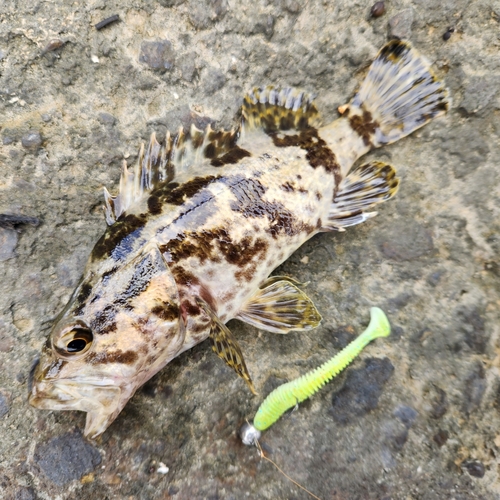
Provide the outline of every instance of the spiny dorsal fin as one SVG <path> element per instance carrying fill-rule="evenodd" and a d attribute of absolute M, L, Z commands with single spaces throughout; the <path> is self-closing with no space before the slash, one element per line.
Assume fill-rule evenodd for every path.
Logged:
<path fill-rule="evenodd" d="M 207 165 L 218 167 L 235 162 L 250 154 L 236 145 L 239 135 L 238 130 L 224 131 L 214 131 L 209 125 L 204 132 L 192 125 L 188 133 L 181 127 L 177 135 L 172 137 L 168 131 L 164 143 L 159 145 L 154 132 L 146 149 L 142 144 L 140 149 L 138 159 L 133 169 L 129 169 L 124 160 L 119 186 L 119 195 L 111 196 L 108 190 L 104 187 L 105 214 L 107 225 L 112 225 L 124 212 L 143 198 L 144 194 L 154 190 L 162 183 L 171 182 L 183 174 L 202 175 Z"/>
<path fill-rule="evenodd" d="M 268 86 L 264 88 L 255 88 L 244 96 L 242 108 L 243 119 L 242 124 L 244 133 L 257 129 L 262 129 L 267 133 L 290 130 L 302 130 L 312 127 L 319 128 L 321 121 L 318 111 L 313 100 L 313 96 L 295 88 L 283 88 Z"/>
<path fill-rule="evenodd" d="M 236 340 L 226 325 L 223 324 L 209 305 L 201 299 L 197 299 L 197 302 L 211 320 L 211 329 L 210 336 L 213 351 L 231 367 L 239 376 L 245 380 L 253 394 L 257 394 L 246 366 L 242 352 Z"/>
<path fill-rule="evenodd" d="M 399 180 L 393 167 L 383 162 L 374 161 L 353 168 L 341 182 L 329 210 L 328 222 L 322 229 L 326 231 L 333 230 L 343 231 L 347 227 L 361 223 L 377 214 L 377 212 L 366 212 L 376 205 L 389 199 L 395 195 L 399 186 Z"/>
<path fill-rule="evenodd" d="M 309 330 L 318 326 L 322 318 L 310 298 L 296 286 L 296 281 L 286 277 L 273 277 L 264 283 L 244 306 L 237 316 L 237 318 L 256 327 L 275 333 L 285 334 L 293 330 Z"/>

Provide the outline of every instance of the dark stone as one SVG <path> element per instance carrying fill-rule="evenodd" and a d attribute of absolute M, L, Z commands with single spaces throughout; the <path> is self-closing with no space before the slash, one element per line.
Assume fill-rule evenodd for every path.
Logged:
<path fill-rule="evenodd" d="M 410 8 L 402 11 L 398 13 L 389 20 L 389 31 L 390 37 L 394 38 L 403 39 L 409 39 L 411 36 L 413 20 L 414 20 L 413 10 Z"/>
<path fill-rule="evenodd" d="M 485 468 L 482 462 L 478 461 L 471 461 L 463 464 L 463 465 L 467 470 L 470 475 L 474 477 L 480 478 L 484 477 L 485 473 Z"/>
<path fill-rule="evenodd" d="M 140 62 L 144 63 L 154 70 L 164 71 L 172 68 L 175 61 L 175 52 L 171 44 L 167 39 L 162 41 L 146 41 L 142 42 L 139 58 Z"/>
<path fill-rule="evenodd" d="M 365 362 L 365 367 L 349 371 L 344 385 L 339 391 L 333 394 L 332 405 L 330 412 L 334 419 L 340 424 L 348 424 L 353 418 L 362 416 L 377 407 L 378 403 L 383 387 L 394 371 L 394 367 L 388 358 L 368 358 Z"/>
<path fill-rule="evenodd" d="M 467 378 L 464 385 L 464 389 L 463 393 L 464 397 L 464 402 L 462 408 L 463 412 L 468 415 L 479 408 L 486 388 L 485 371 L 482 363 L 478 362 L 475 366 L 473 370 Z"/>
<path fill-rule="evenodd" d="M 57 485 L 62 486 L 74 480 L 78 480 L 83 476 L 93 471 L 101 462 L 101 456 L 98 450 L 85 441 L 80 432 L 76 431 L 56 437 L 45 443 L 38 445 L 35 451 L 34 458 L 34 463 L 38 465 L 45 476 Z"/>
<path fill-rule="evenodd" d="M 18 234 L 15 230 L 0 228 L 0 262 L 7 260 L 15 256 L 15 249 L 17 245 L 18 239 Z"/>
<path fill-rule="evenodd" d="M 15 493 L 14 500 L 35 500 L 38 498 L 33 488 L 28 488 L 22 487 L 24 488 L 21 488 Z"/>
<path fill-rule="evenodd" d="M 413 407 L 402 405 L 397 407 L 393 414 L 396 417 L 409 429 L 413 424 L 418 415 L 418 413 Z"/>
<path fill-rule="evenodd" d="M 39 132 L 35 130 L 31 130 L 22 136 L 21 141 L 22 146 L 28 149 L 36 150 L 41 146 L 42 142 L 42 138 Z"/>
<path fill-rule="evenodd" d="M 416 222 L 404 221 L 398 221 L 392 225 L 389 232 L 383 235 L 384 239 L 381 243 L 381 249 L 383 254 L 390 259 L 398 261 L 407 261 L 415 259 L 430 253 L 434 249 L 433 242 L 430 232 L 424 227 Z"/>
<path fill-rule="evenodd" d="M 471 349 L 475 353 L 480 354 L 484 354 L 486 350 L 489 338 L 485 328 L 485 323 L 480 308 L 477 307 L 472 309 L 462 309 L 457 312 L 457 316 L 459 320 L 460 329 L 464 334 L 465 338 L 465 342 Z"/>
<path fill-rule="evenodd" d="M 372 7 L 370 11 L 370 13 L 371 17 L 376 18 L 377 18 L 381 16 L 385 13 L 385 2 L 381 1 L 377 1 Z"/>
<path fill-rule="evenodd" d="M 1 393 L 0 394 L 0 418 L 4 417 L 7 414 L 9 410 L 9 404 L 6 396 Z"/>
<path fill-rule="evenodd" d="M 434 442 L 440 447 L 442 447 L 447 441 L 449 437 L 449 432 L 446 430 L 439 430 L 433 437 Z"/>

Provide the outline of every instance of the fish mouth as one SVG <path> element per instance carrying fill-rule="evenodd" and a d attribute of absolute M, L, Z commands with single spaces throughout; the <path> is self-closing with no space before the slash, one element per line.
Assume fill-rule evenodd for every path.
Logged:
<path fill-rule="evenodd" d="M 54 381 L 36 381 L 33 385 L 29 398 L 29 404 L 39 409 L 54 410 L 78 410 L 87 412 L 86 423 L 84 433 L 86 437 L 95 438 L 104 432 L 120 412 L 123 406 L 122 401 L 122 389 L 106 380 L 77 380 L 67 379 Z"/>

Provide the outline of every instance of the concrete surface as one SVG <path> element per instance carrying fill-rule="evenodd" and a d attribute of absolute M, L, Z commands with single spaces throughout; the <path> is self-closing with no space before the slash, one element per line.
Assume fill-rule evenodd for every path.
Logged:
<path fill-rule="evenodd" d="M 66 2 L 2 0 L 0 12 L 0 213 L 39 217 L 41 225 L 0 229 L 0 497 L 8 499 L 311 499 L 238 438 L 237 431 L 273 387 L 323 362 L 362 330 L 369 320 L 369 307 L 376 304 L 387 312 L 394 328 L 392 337 L 371 344 L 344 374 L 261 437 L 265 452 L 288 474 L 324 500 L 377 499 L 500 499 L 500 258 L 500 114 L 498 96 L 500 80 L 500 2 L 489 0 L 387 0 L 385 14 L 373 20 L 368 14 L 373 3 L 356 0 L 319 1 L 277 0 L 242 2 L 231 0 L 98 0 Z M 261 332 L 236 321 L 229 324 L 240 342 L 260 396 L 255 398 L 204 342 L 175 360 L 136 395 L 102 438 L 90 443 L 82 438 L 84 413 L 38 411 L 27 405 L 27 380 L 31 365 L 57 315 L 76 284 L 92 246 L 106 227 L 102 213 L 102 185 L 115 191 L 123 157 L 132 165 L 140 143 L 155 129 L 160 135 L 192 122 L 230 127 L 244 91 L 255 85 L 272 83 L 299 86 L 318 94 L 318 106 L 327 121 L 337 117 L 337 107 L 348 102 L 372 58 L 391 34 L 409 38 L 433 63 L 436 73 L 447 81 L 453 98 L 452 113 L 400 142 L 369 155 L 395 165 L 403 180 L 397 198 L 380 209 L 379 216 L 342 234 L 320 234 L 298 250 L 279 270 L 303 281 L 325 320 L 316 331 L 281 336 Z M 121 19 L 97 31 L 93 25 L 115 13 Z M 446 42 L 442 37 L 450 26 L 455 30 Z"/>

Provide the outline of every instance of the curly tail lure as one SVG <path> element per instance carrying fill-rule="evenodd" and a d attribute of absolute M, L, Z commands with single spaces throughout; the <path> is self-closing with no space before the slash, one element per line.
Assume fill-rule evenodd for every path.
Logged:
<path fill-rule="evenodd" d="M 355 359 L 366 345 L 378 337 L 387 337 L 390 333 L 390 324 L 384 312 L 376 306 L 370 309 L 371 317 L 369 325 L 363 333 L 336 355 L 319 367 L 294 380 L 281 385 L 270 393 L 260 406 L 255 416 L 253 424 L 245 424 L 241 430 L 241 437 L 244 444 L 252 445 L 260 438 L 261 432 L 265 430 L 278 420 L 287 410 L 310 397 L 344 369 Z"/>

